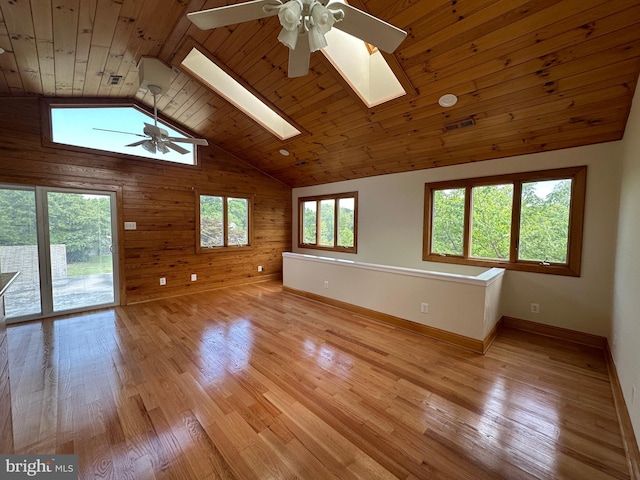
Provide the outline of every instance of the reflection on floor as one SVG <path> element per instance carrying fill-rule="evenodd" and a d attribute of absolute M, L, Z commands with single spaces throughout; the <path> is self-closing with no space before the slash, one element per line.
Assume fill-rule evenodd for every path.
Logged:
<path fill-rule="evenodd" d="M 151 479 L 156 478 L 204 479 L 327 478 L 482 479 L 621 479 L 630 478 L 602 350 L 505 328 L 485 356 L 474 354 L 425 337 L 283 292 L 279 282 L 264 282 L 52 320 L 15 325 L 9 328 L 10 364 L 16 450 L 20 453 L 78 453 L 81 478 Z"/>

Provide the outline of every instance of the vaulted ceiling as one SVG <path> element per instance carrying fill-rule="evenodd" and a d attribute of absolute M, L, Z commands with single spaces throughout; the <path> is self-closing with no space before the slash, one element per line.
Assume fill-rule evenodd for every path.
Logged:
<path fill-rule="evenodd" d="M 280 29 L 277 16 L 208 31 L 200 31 L 185 18 L 186 13 L 240 2 L 213 0 L 0 0 L 0 48 L 0 96 L 135 98 L 150 106 L 151 95 L 138 88 L 137 63 L 142 56 L 158 57 L 173 68 L 171 88 L 159 98 L 159 111 L 164 116 L 287 184 L 295 187 L 571 147 L 621 139 L 640 69 L 640 0 L 355 0 L 348 2 L 409 32 L 407 37 L 388 62 L 410 91 L 407 96 L 368 110 L 320 51 L 312 54 L 310 74 L 293 80 L 287 77 L 288 50 L 276 38 Z M 200 44 L 213 58 L 302 130 L 303 134 L 283 143 L 229 103 L 178 68 L 185 45 Z M 438 105 L 438 98 L 447 92 L 459 96 L 458 104 L 448 109 Z M 472 117 L 474 125 L 451 130 L 446 127 Z M 110 75 L 123 76 L 119 85 L 109 86 Z M 289 156 L 280 155 L 281 148 L 290 151 Z"/>

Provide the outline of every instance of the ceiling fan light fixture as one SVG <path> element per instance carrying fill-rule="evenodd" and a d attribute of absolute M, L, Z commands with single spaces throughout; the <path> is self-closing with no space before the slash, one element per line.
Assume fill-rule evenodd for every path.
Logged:
<path fill-rule="evenodd" d="M 327 46 L 328 44 L 324 34 L 320 31 L 314 26 L 309 29 L 309 44 L 310 52 L 314 52 L 319 50 Z"/>
<path fill-rule="evenodd" d="M 290 49 L 293 50 L 296 48 L 298 36 L 298 29 L 289 30 L 283 27 L 278 37 L 279 41 Z"/>
<path fill-rule="evenodd" d="M 152 154 L 156 154 L 156 147 L 153 141 L 149 140 L 145 140 L 141 145 L 143 149 Z"/>
<path fill-rule="evenodd" d="M 316 1 L 310 6 L 311 17 L 313 21 L 313 26 L 319 33 L 326 34 L 333 26 L 336 21 L 336 19 L 333 12 L 325 7 L 320 2 Z"/>
<path fill-rule="evenodd" d="M 290 0 L 280 7 L 278 14 L 279 19 L 283 29 L 291 31 L 292 30 L 297 30 L 301 23 L 301 15 L 303 8 L 302 0 Z"/>
<path fill-rule="evenodd" d="M 162 142 L 158 142 L 157 144 L 157 148 L 161 153 L 165 154 L 169 153 L 169 148 Z"/>

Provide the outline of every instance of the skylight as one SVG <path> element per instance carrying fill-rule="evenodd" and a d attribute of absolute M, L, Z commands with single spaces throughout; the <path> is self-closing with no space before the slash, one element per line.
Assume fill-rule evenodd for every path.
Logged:
<path fill-rule="evenodd" d="M 366 43 L 336 28 L 332 28 L 326 35 L 328 46 L 320 50 L 328 59 L 366 105 L 370 108 L 407 94 L 405 90 L 389 66 L 384 57 L 378 49 L 369 49 Z"/>
<path fill-rule="evenodd" d="M 209 87 L 253 119 L 282 141 L 302 133 L 293 126 L 229 75 L 217 65 L 195 48 L 192 48 L 190 52 L 181 63 L 183 67 L 206 83 Z"/>
<path fill-rule="evenodd" d="M 127 147 L 127 145 L 144 139 L 143 131 L 145 122 L 150 124 L 154 123 L 153 117 L 132 106 L 99 106 L 86 107 L 75 106 L 51 106 L 51 119 L 52 141 L 56 143 L 136 156 L 150 159 L 168 161 L 182 164 L 195 165 L 195 151 L 194 146 L 188 143 L 178 143 L 189 152 L 181 154 L 172 150 L 165 154 L 158 152 L 154 154 L 147 151 L 141 146 Z M 164 122 L 158 121 L 158 126 L 168 131 L 168 135 L 172 137 L 185 137 L 184 134 L 172 128 Z M 114 130 L 118 132 L 110 132 L 105 130 Z"/>

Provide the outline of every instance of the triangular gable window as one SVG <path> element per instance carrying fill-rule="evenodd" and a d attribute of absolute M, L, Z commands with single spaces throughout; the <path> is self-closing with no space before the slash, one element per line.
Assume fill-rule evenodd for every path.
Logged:
<path fill-rule="evenodd" d="M 134 106 L 58 105 L 50 105 L 51 129 L 51 141 L 55 143 L 130 155 L 151 159 L 190 165 L 196 165 L 196 150 L 193 144 L 179 142 L 179 146 L 188 152 L 183 154 L 173 150 L 163 153 L 158 150 L 154 153 L 145 149 L 144 145 L 126 146 L 148 138 L 143 132 L 145 122 L 154 125 L 153 117 Z M 158 126 L 167 131 L 170 137 L 185 137 L 184 133 L 159 120 Z"/>

